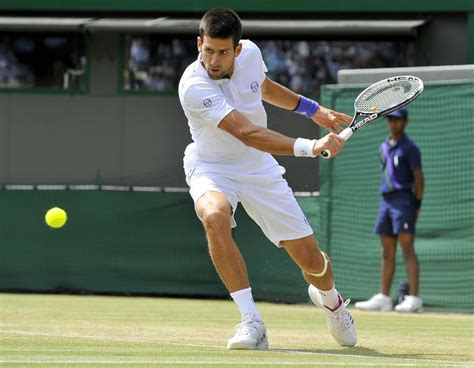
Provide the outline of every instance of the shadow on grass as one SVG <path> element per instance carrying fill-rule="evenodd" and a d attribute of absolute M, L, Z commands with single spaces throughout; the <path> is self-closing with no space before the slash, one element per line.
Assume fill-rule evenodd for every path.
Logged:
<path fill-rule="evenodd" d="M 426 354 L 421 352 L 419 353 L 396 354 L 382 353 L 376 350 L 365 347 L 357 346 L 343 349 L 332 350 L 324 349 L 268 349 L 273 352 L 290 353 L 297 353 L 308 354 L 323 355 L 348 356 L 365 358 L 373 358 L 414 359 L 418 359 L 423 360 L 428 356 L 430 357 L 438 355 L 446 357 L 446 354 L 436 354 L 431 352 Z"/>

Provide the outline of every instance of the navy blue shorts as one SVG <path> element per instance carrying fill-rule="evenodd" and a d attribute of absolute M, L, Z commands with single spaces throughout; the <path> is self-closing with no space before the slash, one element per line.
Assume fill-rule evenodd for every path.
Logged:
<path fill-rule="evenodd" d="M 415 234 L 416 220 L 416 213 L 417 211 L 414 194 L 410 191 L 403 191 L 383 194 L 379 209 L 378 215 L 374 230 L 377 235 L 382 235 L 394 237 L 399 233 L 410 233 Z"/>

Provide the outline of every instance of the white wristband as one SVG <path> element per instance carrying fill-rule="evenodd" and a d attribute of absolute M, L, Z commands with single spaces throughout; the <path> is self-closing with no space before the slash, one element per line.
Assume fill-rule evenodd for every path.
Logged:
<path fill-rule="evenodd" d="M 312 140 L 301 138 L 297 138 L 294 144 L 294 155 L 297 157 L 316 157 L 313 152 L 313 149 L 317 141 L 318 140 Z"/>

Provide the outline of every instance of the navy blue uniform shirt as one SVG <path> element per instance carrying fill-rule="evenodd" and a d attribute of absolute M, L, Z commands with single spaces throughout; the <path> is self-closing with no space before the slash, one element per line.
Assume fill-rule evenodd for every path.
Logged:
<path fill-rule="evenodd" d="M 390 193 L 396 191 L 403 191 L 412 190 L 414 184 L 413 169 L 417 168 L 421 168 L 421 154 L 415 143 L 404 134 L 396 141 L 394 145 L 390 145 L 390 137 L 381 144 L 380 149 L 382 161 L 382 175 L 380 187 L 381 193 Z"/>

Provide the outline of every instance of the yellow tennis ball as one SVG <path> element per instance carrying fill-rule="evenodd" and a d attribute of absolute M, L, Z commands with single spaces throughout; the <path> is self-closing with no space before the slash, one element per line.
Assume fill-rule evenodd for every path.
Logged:
<path fill-rule="evenodd" d="M 47 225 L 53 228 L 61 228 L 65 224 L 67 220 L 67 216 L 66 212 L 62 209 L 57 207 L 55 207 L 50 209 L 46 212 L 45 219 Z"/>

